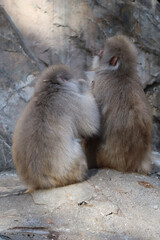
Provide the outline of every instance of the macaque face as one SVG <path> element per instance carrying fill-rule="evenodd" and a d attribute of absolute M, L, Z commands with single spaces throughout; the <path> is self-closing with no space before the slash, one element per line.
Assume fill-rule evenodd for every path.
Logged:
<path fill-rule="evenodd" d="M 71 81 L 72 79 L 70 75 L 66 73 L 67 74 L 63 73 L 60 73 L 59 75 L 58 73 L 56 77 L 57 83 L 63 84 L 68 81 Z"/>
<path fill-rule="evenodd" d="M 42 74 L 43 82 L 47 82 L 51 84 L 60 84 L 60 85 L 65 83 L 66 82 L 71 81 L 73 77 L 71 73 L 68 70 L 68 69 L 63 66 L 63 67 L 60 65 L 55 65 L 57 66 L 50 67 L 48 71 L 47 69 L 45 72 L 44 78 Z"/>

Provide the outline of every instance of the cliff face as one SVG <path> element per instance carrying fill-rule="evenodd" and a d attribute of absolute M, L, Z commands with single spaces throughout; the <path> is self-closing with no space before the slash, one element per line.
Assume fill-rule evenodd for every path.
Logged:
<path fill-rule="evenodd" d="M 153 135 L 153 150 L 160 150 L 160 46 L 160 5 L 159 1 L 153 0 L 144 1 L 128 0 L 111 1 L 101 0 L 32 0 L 25 1 L 17 0 L 1 0 L 0 15 L 0 101 L 0 170 L 8 169 L 13 167 L 11 159 L 10 149 L 12 132 L 16 121 L 21 111 L 32 94 L 35 77 L 39 71 L 52 64 L 57 63 L 62 63 L 66 64 L 72 68 L 78 77 L 85 77 L 85 71 L 90 68 L 92 56 L 102 48 L 105 38 L 120 33 L 126 34 L 133 39 L 138 49 L 138 69 L 147 96 L 152 106 L 154 122 Z"/>

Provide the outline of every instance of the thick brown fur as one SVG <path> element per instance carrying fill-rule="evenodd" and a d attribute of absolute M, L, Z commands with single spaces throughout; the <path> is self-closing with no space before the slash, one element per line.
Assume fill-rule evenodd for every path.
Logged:
<path fill-rule="evenodd" d="M 98 167 L 105 167 L 114 169 L 125 172 L 137 172 L 145 174 L 149 174 L 151 169 L 151 162 L 150 158 L 151 148 L 151 141 L 152 121 L 151 110 L 146 98 L 136 70 L 136 58 L 137 52 L 135 47 L 127 37 L 122 35 L 121 35 L 110 38 L 106 41 L 102 57 L 99 57 L 97 63 L 93 90 L 93 94 L 99 107 L 101 116 L 101 136 L 99 140 L 96 158 Z"/>
<path fill-rule="evenodd" d="M 97 106 L 85 80 L 75 80 L 67 67 L 63 65 L 56 65 L 50 67 L 44 71 L 37 81 L 34 94 L 30 101 L 26 106 L 17 122 L 13 135 L 12 154 L 14 163 L 17 171 L 20 177 L 29 188 L 29 192 L 34 190 L 61 186 L 81 181 L 85 179 L 87 168 L 86 158 L 81 146 L 81 139 L 97 133 L 99 126 L 99 115 Z"/>

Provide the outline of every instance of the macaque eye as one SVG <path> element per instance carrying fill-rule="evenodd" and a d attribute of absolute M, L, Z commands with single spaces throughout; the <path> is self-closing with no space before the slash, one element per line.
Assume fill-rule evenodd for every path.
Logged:
<path fill-rule="evenodd" d="M 118 59 L 118 57 L 117 56 L 113 56 L 109 61 L 109 65 L 114 66 L 116 66 Z"/>

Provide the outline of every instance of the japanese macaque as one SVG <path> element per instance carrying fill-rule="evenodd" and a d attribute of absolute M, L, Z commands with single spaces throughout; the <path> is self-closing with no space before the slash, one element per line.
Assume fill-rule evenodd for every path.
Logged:
<path fill-rule="evenodd" d="M 128 172 L 136 172 L 144 174 L 149 174 L 151 169 L 151 162 L 150 158 L 151 148 L 151 141 L 152 121 L 151 110 L 146 98 L 139 78 L 137 74 L 136 65 L 136 58 L 137 52 L 135 47 L 126 36 L 119 35 L 108 39 L 105 43 L 104 51 L 94 58 L 94 64 L 95 74 L 94 83 L 92 91 L 100 110 L 101 118 L 101 129 L 100 138 L 98 140 L 92 140 L 91 144 L 96 144 L 97 151 L 96 152 L 96 159 L 98 167 L 102 168 L 106 167 L 115 169 L 119 171 Z M 91 152 L 90 141 L 87 145 Z"/>
<path fill-rule="evenodd" d="M 75 80 L 69 69 L 63 65 L 56 65 L 50 67 L 44 71 L 37 81 L 34 94 L 30 101 L 25 108 L 17 122 L 13 136 L 12 153 L 13 159 L 17 172 L 24 183 L 29 187 L 28 191 L 31 192 L 36 189 L 42 189 L 61 186 L 78 182 L 84 180 L 87 172 L 87 164 L 85 155 L 82 149 L 81 142 L 82 139 L 97 133 L 99 128 L 99 115 L 98 108 L 85 80 Z"/>

